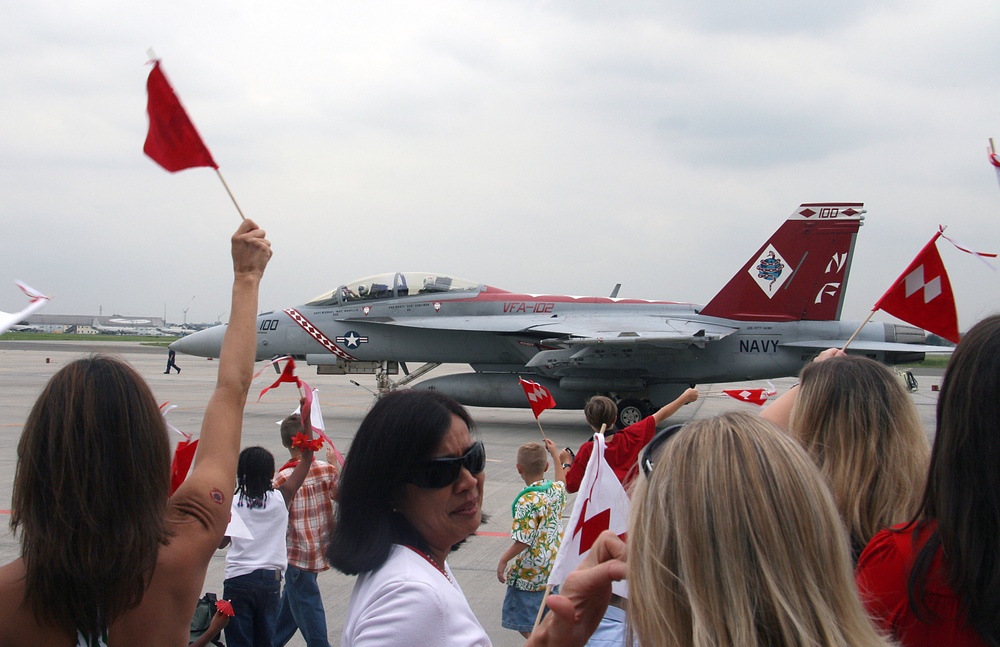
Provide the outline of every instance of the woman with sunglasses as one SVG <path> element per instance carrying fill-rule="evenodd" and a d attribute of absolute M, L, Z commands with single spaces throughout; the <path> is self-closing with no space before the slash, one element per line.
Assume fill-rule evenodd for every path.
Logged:
<path fill-rule="evenodd" d="M 490 644 L 489 638 L 474 615 L 446 560 L 449 553 L 479 528 L 482 518 L 485 454 L 484 446 L 472 436 L 473 422 L 467 411 L 455 401 L 437 392 L 404 390 L 380 398 L 363 420 L 353 440 L 342 472 L 336 524 L 327 551 L 328 563 L 345 574 L 358 575 L 341 638 L 341 645 L 358 647 L 403 644 L 466 647 Z"/>
<path fill-rule="evenodd" d="M 635 479 L 626 551 L 609 532 L 600 537 L 584 567 L 573 573 L 550 606 L 552 610 L 526 645 L 581 645 L 610 591 L 611 579 L 622 576 L 622 558 L 627 551 L 630 627 L 639 644 L 689 646 L 728 645 L 753 646 L 834 645 L 862 647 L 882 647 L 889 645 L 868 619 L 855 587 L 846 533 L 826 484 L 814 464 L 796 442 L 770 423 L 752 414 L 735 412 L 689 423 L 678 431 L 670 427 L 654 437 L 640 464 L 645 477 Z"/>

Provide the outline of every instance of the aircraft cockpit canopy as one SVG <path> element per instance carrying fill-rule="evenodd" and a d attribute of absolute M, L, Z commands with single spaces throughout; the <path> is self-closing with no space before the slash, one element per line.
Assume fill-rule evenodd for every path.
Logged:
<path fill-rule="evenodd" d="M 480 291 L 484 286 L 472 281 L 440 274 L 421 272 L 398 272 L 371 276 L 353 281 L 312 299 L 306 305 L 316 307 L 347 304 L 352 302 L 431 294 L 474 293 Z"/>

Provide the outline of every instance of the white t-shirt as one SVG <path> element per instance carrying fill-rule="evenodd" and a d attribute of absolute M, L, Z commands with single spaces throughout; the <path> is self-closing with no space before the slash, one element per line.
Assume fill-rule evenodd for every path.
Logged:
<path fill-rule="evenodd" d="M 287 568 L 286 534 L 288 519 L 288 512 L 283 495 L 277 489 L 266 492 L 264 508 L 252 508 L 235 504 L 233 512 L 238 513 L 254 539 L 232 537 L 232 543 L 227 554 L 226 567 L 224 577 L 228 579 L 253 572 L 258 569 L 267 569 L 280 570 L 283 574 Z"/>
<path fill-rule="evenodd" d="M 446 577 L 423 556 L 406 547 L 394 545 L 386 562 L 378 570 L 360 574 L 353 590 L 341 639 L 341 647 L 379 647 L 402 644 L 450 647 L 490 647 L 490 639 L 476 618 L 449 567 L 445 564 Z"/>

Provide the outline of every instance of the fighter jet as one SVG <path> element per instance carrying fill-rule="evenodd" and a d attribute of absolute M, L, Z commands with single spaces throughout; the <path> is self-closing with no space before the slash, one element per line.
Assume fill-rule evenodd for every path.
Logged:
<path fill-rule="evenodd" d="M 857 234 L 865 216 L 862 203 L 807 203 L 799 206 L 707 305 L 611 297 L 520 294 L 443 274 L 414 272 L 390 273 L 352 281 L 299 306 L 259 315 L 257 325 L 257 360 L 289 355 L 316 367 L 319 373 L 374 373 L 380 391 L 391 390 L 425 375 L 443 363 L 469 364 L 474 372 L 441 376 L 420 381 L 413 388 L 437 389 L 470 406 L 527 407 L 518 376 L 538 382 L 552 392 L 558 408 L 580 409 L 595 394 L 607 394 L 619 403 L 621 424 L 633 422 L 676 397 L 684 388 L 701 383 L 760 380 L 793 375 L 821 349 L 843 345 L 861 323 L 839 321 Z M 901 324 L 869 322 L 848 348 L 889 364 L 921 360 L 925 352 L 946 350 L 925 344 L 925 331 Z M 224 326 L 194 333 L 169 345 L 176 351 L 210 358 L 219 355 Z M 425 363 L 411 373 L 407 362 Z M 405 377 L 394 380 L 401 366 Z"/>

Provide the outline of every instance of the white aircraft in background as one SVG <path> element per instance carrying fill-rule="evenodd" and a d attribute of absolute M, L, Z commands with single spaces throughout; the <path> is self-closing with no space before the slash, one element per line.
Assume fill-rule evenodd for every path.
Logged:
<path fill-rule="evenodd" d="M 25 330 L 32 327 L 18 324 L 22 321 L 45 305 L 48 301 L 49 297 L 28 286 L 22 282 L 15 280 L 15 284 L 29 297 L 29 305 L 20 311 L 15 313 L 9 313 L 0 311 L 0 334 L 12 330 Z"/>

